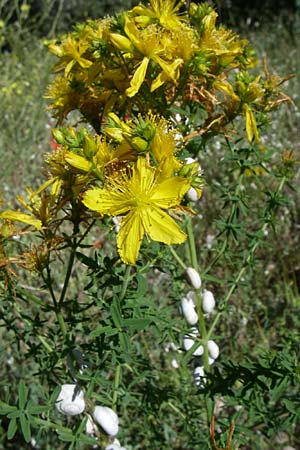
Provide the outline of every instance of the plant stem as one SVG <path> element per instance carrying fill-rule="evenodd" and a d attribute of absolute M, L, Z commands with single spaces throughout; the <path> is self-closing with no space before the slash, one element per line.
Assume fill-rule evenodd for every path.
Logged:
<path fill-rule="evenodd" d="M 205 370 L 209 371 L 208 357 L 207 338 L 207 332 L 205 320 L 202 308 L 202 296 L 199 290 L 195 290 L 196 302 L 196 306 L 198 317 L 199 328 L 203 345 L 204 350 L 203 357 L 203 362 Z M 195 240 L 192 223 L 192 219 L 188 218 L 187 226 L 188 240 L 189 245 L 190 257 L 191 264 L 194 269 L 198 271 L 198 264 L 196 246 Z"/>
<path fill-rule="evenodd" d="M 113 390 L 114 389 L 113 393 L 112 404 L 112 409 L 115 410 L 116 410 L 117 407 L 118 395 L 119 388 L 121 376 L 121 364 L 118 364 L 116 368 L 114 382 Z"/>
<path fill-rule="evenodd" d="M 181 267 L 185 270 L 187 269 L 187 267 L 183 260 L 180 257 L 171 245 L 170 244 L 169 249 L 170 251 Z"/>

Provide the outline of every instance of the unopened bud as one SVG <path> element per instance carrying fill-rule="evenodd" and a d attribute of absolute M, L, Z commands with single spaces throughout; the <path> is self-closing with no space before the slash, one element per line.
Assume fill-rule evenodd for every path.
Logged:
<path fill-rule="evenodd" d="M 186 273 L 187 279 L 191 286 L 192 287 L 195 289 L 200 289 L 202 283 L 201 280 L 199 273 L 194 268 L 190 267 L 189 266 L 186 270 Z"/>
<path fill-rule="evenodd" d="M 61 413 L 70 416 L 72 416 L 80 414 L 85 410 L 85 404 L 83 391 L 75 389 L 77 388 L 76 384 L 65 384 L 61 386 L 61 389 L 56 401 L 55 405 L 57 410 Z"/>
<path fill-rule="evenodd" d="M 197 202 L 199 200 L 199 196 L 195 188 L 191 187 L 187 192 L 186 195 L 187 199 L 193 202 Z"/>
<path fill-rule="evenodd" d="M 219 346 L 212 340 L 208 340 L 207 345 L 209 356 L 214 359 L 217 359 L 219 355 Z"/>
<path fill-rule="evenodd" d="M 214 296 L 212 292 L 208 290 L 204 290 L 202 297 L 202 308 L 203 312 L 209 314 L 214 310 L 215 306 L 215 301 Z"/>
<path fill-rule="evenodd" d="M 194 369 L 194 380 L 196 385 L 198 386 L 202 386 L 205 384 L 206 380 L 206 379 L 204 376 L 204 368 L 203 366 L 199 366 Z"/>
<path fill-rule="evenodd" d="M 198 321 L 198 316 L 196 312 L 194 303 L 192 299 L 183 298 L 181 301 L 181 309 L 184 316 L 189 325 L 195 325 Z"/>
<path fill-rule="evenodd" d="M 107 434 L 111 436 L 115 436 L 118 432 L 118 417 L 117 415 L 111 408 L 103 406 L 96 406 L 92 414 L 94 419 L 103 429 Z"/>

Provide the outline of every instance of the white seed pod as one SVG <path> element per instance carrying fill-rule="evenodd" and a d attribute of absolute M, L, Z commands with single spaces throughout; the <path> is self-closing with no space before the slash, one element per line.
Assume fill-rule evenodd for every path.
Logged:
<path fill-rule="evenodd" d="M 85 407 L 84 394 L 81 390 L 76 391 L 76 384 L 65 384 L 61 386 L 61 389 L 56 401 L 55 405 L 57 410 L 61 413 L 70 416 L 72 416 L 80 414 L 84 411 Z"/>
<path fill-rule="evenodd" d="M 189 267 L 186 269 L 186 273 L 187 279 L 190 285 L 195 289 L 200 289 L 202 282 L 199 274 L 196 269 L 192 268 L 193 267 Z"/>
<path fill-rule="evenodd" d="M 198 321 L 198 317 L 193 300 L 190 300 L 184 297 L 181 301 L 181 309 L 184 316 L 189 325 L 195 325 Z"/>
<path fill-rule="evenodd" d="M 110 408 L 109 407 L 101 406 L 96 406 L 94 409 L 93 414 L 92 414 L 94 419 L 103 429 L 108 435 L 113 436 L 117 435 L 119 423 L 117 414 Z"/>
<path fill-rule="evenodd" d="M 186 195 L 187 199 L 193 202 L 197 202 L 199 200 L 199 196 L 195 188 L 191 187 L 187 192 Z"/>
<path fill-rule="evenodd" d="M 212 340 L 208 340 L 207 345 L 209 356 L 214 359 L 217 359 L 219 355 L 219 346 Z"/>
<path fill-rule="evenodd" d="M 208 290 L 204 290 L 202 297 L 202 308 L 203 312 L 209 314 L 214 310 L 215 306 L 215 300 L 214 296 L 212 292 Z"/>

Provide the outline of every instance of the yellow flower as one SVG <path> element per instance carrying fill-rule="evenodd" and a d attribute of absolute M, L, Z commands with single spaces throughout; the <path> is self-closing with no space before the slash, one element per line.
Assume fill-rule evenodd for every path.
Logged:
<path fill-rule="evenodd" d="M 83 202 L 89 209 L 112 216 L 123 215 L 121 224 L 117 239 L 118 250 L 121 258 L 126 264 L 135 264 L 145 232 L 152 240 L 162 242 L 168 245 L 181 243 L 185 241 L 186 235 L 172 218 L 165 211 L 180 204 L 182 198 L 190 186 L 189 180 L 176 176 L 161 178 L 161 172 L 150 166 L 145 157 L 139 157 L 132 169 L 130 178 L 124 170 L 119 177 L 110 180 L 107 187 L 101 189 L 97 188 L 89 190 L 84 194 Z"/>
<path fill-rule="evenodd" d="M 160 25 L 166 29 L 173 30 L 182 27 L 182 21 L 186 20 L 186 17 L 180 18 L 178 15 L 182 2 L 177 3 L 175 0 L 149 0 L 150 7 L 139 5 L 133 8 L 130 12 L 134 15 L 137 15 L 143 17 L 148 17 L 153 20 L 159 20 Z"/>

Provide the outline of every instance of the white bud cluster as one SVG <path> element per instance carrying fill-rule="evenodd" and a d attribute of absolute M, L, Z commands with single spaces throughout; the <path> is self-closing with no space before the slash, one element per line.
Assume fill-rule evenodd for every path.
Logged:
<path fill-rule="evenodd" d="M 186 267 L 186 279 L 193 290 L 188 292 L 185 297 L 182 298 L 180 304 L 180 310 L 186 321 L 191 327 L 190 331 L 183 337 L 183 347 L 185 351 L 193 351 L 192 355 L 195 357 L 194 379 L 195 385 L 203 387 L 206 381 L 203 363 L 204 343 L 199 340 L 199 332 L 197 326 L 199 319 L 196 307 L 196 291 L 200 289 L 202 285 L 202 283 L 200 275 L 196 269 L 192 267 Z M 216 304 L 213 292 L 205 289 L 202 292 L 202 301 L 201 305 L 204 316 L 207 317 L 214 312 Z M 208 363 L 209 365 L 213 364 L 220 354 L 219 347 L 213 340 L 208 340 L 206 344 L 208 353 Z"/>
<path fill-rule="evenodd" d="M 118 433 L 119 429 L 119 419 L 115 411 L 108 407 L 96 405 L 93 410 L 92 415 L 88 415 L 85 431 L 89 435 L 93 435 L 97 433 L 97 424 L 101 427 L 106 434 L 110 437 L 111 443 L 105 447 L 105 450 L 126 450 L 115 437 Z M 83 391 L 74 383 L 72 384 L 63 384 L 61 388 L 55 404 L 56 408 L 59 412 L 68 416 L 74 416 L 80 414 L 84 411 L 86 406 Z"/>

